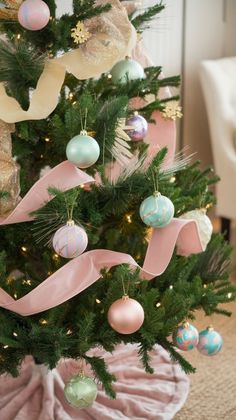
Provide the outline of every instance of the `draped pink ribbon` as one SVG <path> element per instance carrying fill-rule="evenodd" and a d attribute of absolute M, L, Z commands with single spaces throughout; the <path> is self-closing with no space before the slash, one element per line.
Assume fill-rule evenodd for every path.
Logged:
<path fill-rule="evenodd" d="M 68 161 L 64 161 L 52 169 L 35 183 L 25 196 L 8 216 L 0 218 L 0 225 L 4 225 L 29 221 L 34 218 L 29 214 L 41 207 L 47 202 L 51 200 L 52 198 L 48 191 L 48 187 L 55 187 L 63 191 L 69 190 L 82 184 L 94 182 L 93 178 L 84 172 L 78 169 L 75 165 Z"/>
<path fill-rule="evenodd" d="M 154 229 L 152 237 L 149 244 L 143 268 L 138 266 L 135 260 L 129 254 L 103 249 L 89 251 L 72 260 L 49 277 L 37 287 L 22 298 L 15 300 L 7 293 L 2 289 L 0 289 L 0 306 L 24 316 L 36 314 L 57 306 L 77 295 L 97 281 L 101 276 L 101 270 L 105 268 L 109 268 L 122 264 L 127 264 L 133 267 L 139 267 L 141 271 L 142 278 L 149 280 L 163 273 L 169 263 L 176 243 L 181 244 L 181 248 L 185 250 L 186 254 L 193 253 L 197 253 L 202 251 L 197 226 L 195 221 L 191 221 L 175 219 L 167 227 L 160 229 Z"/>

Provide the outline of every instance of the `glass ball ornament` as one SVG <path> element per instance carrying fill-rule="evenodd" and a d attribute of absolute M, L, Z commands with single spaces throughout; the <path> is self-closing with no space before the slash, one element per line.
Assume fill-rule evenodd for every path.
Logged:
<path fill-rule="evenodd" d="M 78 375 L 71 378 L 66 384 L 64 390 L 64 394 L 67 401 L 70 405 L 76 408 L 81 409 L 87 408 L 91 406 L 96 399 L 97 395 L 97 386 L 92 378 L 82 375 Z"/>
<path fill-rule="evenodd" d="M 199 333 L 199 342 L 197 348 L 200 353 L 207 356 L 212 356 L 218 353 L 221 349 L 223 344 L 223 340 L 221 336 L 218 332 L 214 330 L 214 328 L 210 326 L 204 330 Z"/>
<path fill-rule="evenodd" d="M 44 1 L 40 0 L 25 0 L 21 5 L 18 11 L 18 20 L 22 27 L 29 30 L 34 31 L 40 30 L 44 28 L 48 24 L 50 17 L 50 10 L 48 6 Z"/>
<path fill-rule="evenodd" d="M 159 192 L 155 192 L 152 196 L 150 196 L 144 200 L 141 204 L 139 212 L 142 220 L 147 226 L 155 228 L 161 228 L 167 226 L 171 221 L 174 215 L 174 210 L 175 212 L 174 206 L 172 202 L 169 198 L 165 196 L 160 194 Z"/>
<path fill-rule="evenodd" d="M 132 126 L 133 128 L 127 130 L 127 133 L 132 140 L 136 142 L 139 141 L 143 140 L 146 135 L 147 135 L 148 129 L 148 124 L 146 120 L 143 116 L 139 115 L 138 112 L 135 112 L 134 115 L 127 119 L 126 124 L 128 126 Z"/>
<path fill-rule="evenodd" d="M 66 155 L 68 160 L 73 163 L 80 168 L 83 169 L 87 168 L 91 166 L 98 160 L 100 153 L 100 148 L 97 142 L 93 137 L 89 136 L 85 130 L 82 130 L 79 135 L 72 138 L 67 145 L 66 150 Z"/>
<path fill-rule="evenodd" d="M 187 322 L 182 325 L 178 327 L 177 331 L 173 334 L 173 340 L 176 346 L 180 349 L 184 351 L 188 351 L 193 349 L 194 348 L 198 345 L 199 338 L 199 334 L 197 329 L 192 325 Z"/>
<path fill-rule="evenodd" d="M 88 244 L 88 238 L 86 233 L 84 229 L 76 225 L 73 220 L 69 220 L 66 225 L 57 230 L 53 237 L 53 247 L 56 253 L 61 256 L 65 258 L 74 258 L 78 256 L 84 252 Z"/>
<path fill-rule="evenodd" d="M 144 312 L 143 308 L 139 302 L 134 299 L 130 298 L 126 295 L 120 299 L 116 300 L 110 307 L 108 313 L 108 322 L 112 328 L 116 331 L 121 334 L 131 334 L 137 331 L 142 325 L 144 321 Z"/>
<path fill-rule="evenodd" d="M 116 63 L 111 70 L 110 73 L 111 74 L 113 83 L 123 83 L 123 84 L 129 81 L 140 79 L 144 79 L 145 75 L 143 67 L 136 61 L 128 57 L 126 57 L 126 58 Z"/>

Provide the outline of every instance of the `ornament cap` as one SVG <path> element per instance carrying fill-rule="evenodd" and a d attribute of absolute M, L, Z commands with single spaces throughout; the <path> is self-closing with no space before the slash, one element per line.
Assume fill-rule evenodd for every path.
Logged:
<path fill-rule="evenodd" d="M 190 325 L 188 321 L 185 321 L 183 324 L 184 328 L 189 328 Z"/>
<path fill-rule="evenodd" d="M 75 222 L 71 219 L 70 218 L 67 222 L 67 226 L 74 226 L 75 224 Z"/>
<path fill-rule="evenodd" d="M 154 191 L 153 195 L 154 197 L 158 197 L 162 194 L 158 191 Z"/>
<path fill-rule="evenodd" d="M 213 325 L 210 324 L 207 328 L 208 331 L 214 331 L 214 329 Z"/>
<path fill-rule="evenodd" d="M 122 297 L 123 300 L 128 300 L 129 298 L 130 297 L 126 294 L 125 293 Z"/>
<path fill-rule="evenodd" d="M 135 112 L 134 110 L 134 116 L 138 116 L 139 114 L 140 113 L 136 110 Z"/>
<path fill-rule="evenodd" d="M 88 132 L 84 129 L 80 131 L 80 135 L 85 136 L 87 136 Z"/>
<path fill-rule="evenodd" d="M 125 60 L 131 60 L 131 56 L 130 55 L 126 55 L 125 58 Z"/>

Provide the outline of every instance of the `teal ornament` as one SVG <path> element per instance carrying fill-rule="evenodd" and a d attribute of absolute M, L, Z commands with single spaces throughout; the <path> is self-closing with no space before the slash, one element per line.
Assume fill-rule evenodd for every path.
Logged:
<path fill-rule="evenodd" d="M 174 210 L 175 212 L 174 206 L 171 200 L 167 197 L 156 192 L 151 196 L 150 196 L 144 200 L 141 204 L 140 209 L 140 216 L 143 222 L 148 226 L 155 228 L 161 228 L 167 226 L 171 221 L 174 215 Z"/>
<path fill-rule="evenodd" d="M 223 342 L 221 335 L 211 327 L 208 327 L 208 328 L 204 330 L 199 333 L 199 342 L 197 348 L 200 353 L 207 356 L 212 356 L 218 353 L 221 349 L 222 348 Z"/>
<path fill-rule="evenodd" d="M 97 396 L 97 387 L 95 383 L 92 378 L 83 375 L 79 375 L 71 378 L 69 382 L 65 386 L 64 391 L 65 397 L 68 403 L 72 406 L 79 409 L 83 409 L 91 406 L 95 400 Z"/>
<path fill-rule="evenodd" d="M 144 79 L 145 78 L 145 74 L 143 68 L 137 61 L 133 60 L 128 57 L 126 57 L 126 58 L 116 63 L 113 67 L 110 72 L 112 76 L 112 81 L 115 83 L 125 83 L 129 81 L 140 79 Z"/>
<path fill-rule="evenodd" d="M 93 137 L 89 136 L 84 129 L 80 134 L 72 138 L 67 145 L 66 150 L 66 155 L 68 160 L 73 163 L 80 168 L 83 169 L 87 168 L 91 166 L 98 160 L 100 153 L 100 148 L 97 142 Z"/>
<path fill-rule="evenodd" d="M 178 327 L 178 328 L 173 335 L 173 340 L 178 348 L 184 351 L 188 351 L 191 350 L 197 346 L 199 339 L 199 334 L 197 329 L 192 325 L 187 322 L 184 323 L 184 324 Z"/>

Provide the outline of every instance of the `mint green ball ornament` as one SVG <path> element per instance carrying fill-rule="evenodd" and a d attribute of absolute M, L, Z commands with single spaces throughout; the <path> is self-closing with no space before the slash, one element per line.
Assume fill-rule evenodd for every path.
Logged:
<path fill-rule="evenodd" d="M 100 153 L 100 148 L 97 142 L 93 137 L 89 136 L 84 129 L 80 134 L 72 138 L 67 145 L 66 150 L 66 155 L 68 160 L 73 163 L 80 168 L 83 169 L 87 168 L 91 166 L 98 160 Z"/>
<path fill-rule="evenodd" d="M 83 375 L 79 375 L 71 378 L 69 382 L 65 385 L 64 392 L 67 402 L 72 406 L 76 408 L 81 409 L 87 408 L 91 406 L 95 400 L 97 396 L 97 387 L 95 383 L 92 378 Z"/>
<path fill-rule="evenodd" d="M 161 228 L 167 226 L 171 221 L 174 215 L 174 206 L 171 200 L 167 197 L 162 195 L 158 192 L 156 192 L 151 196 L 150 196 L 144 200 L 141 204 L 140 209 L 140 216 L 143 222 L 148 226 L 155 228 Z"/>
<path fill-rule="evenodd" d="M 137 61 L 133 60 L 128 57 L 126 57 L 126 58 L 116 63 L 113 67 L 110 72 L 112 76 L 112 81 L 115 83 L 125 83 L 129 80 L 130 81 L 138 79 L 143 79 L 145 78 L 145 74 L 143 68 Z"/>

